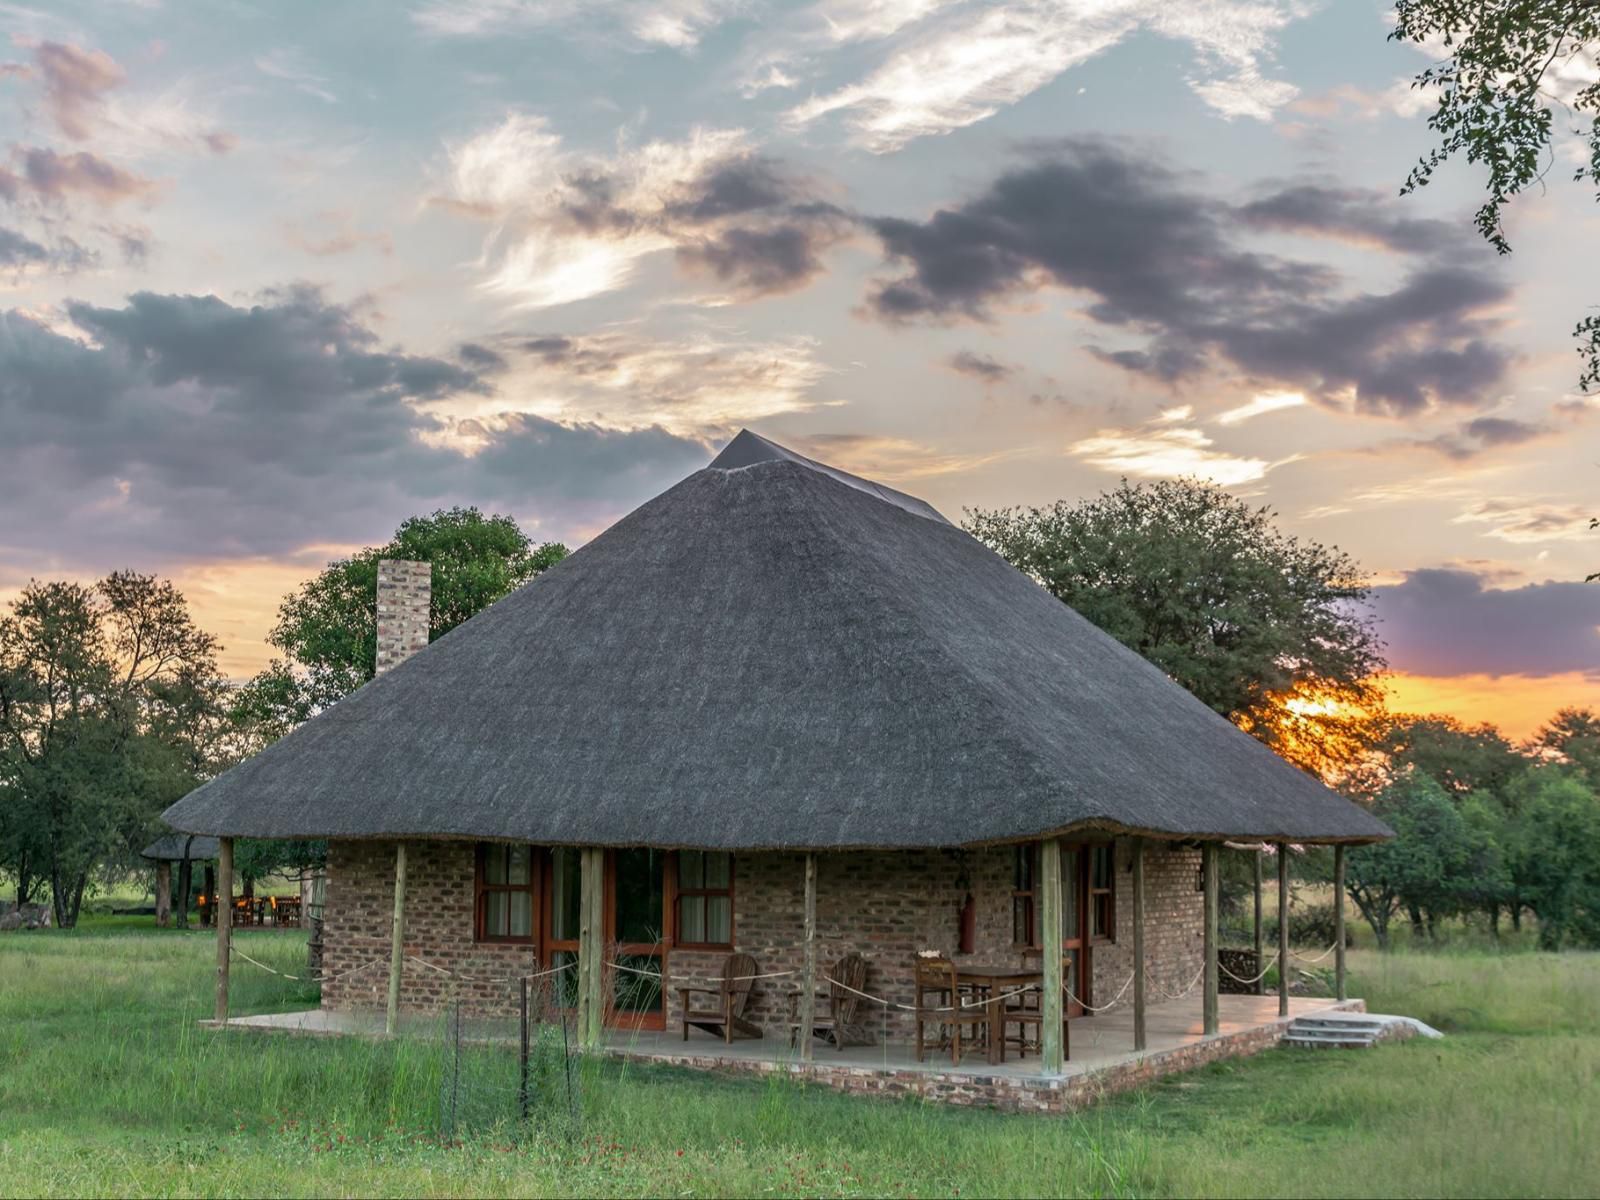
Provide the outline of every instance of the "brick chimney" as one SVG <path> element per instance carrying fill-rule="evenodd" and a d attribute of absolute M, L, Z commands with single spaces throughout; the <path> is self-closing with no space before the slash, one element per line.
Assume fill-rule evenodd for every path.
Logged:
<path fill-rule="evenodd" d="M 431 592 L 431 564 L 427 562 L 383 559 L 379 561 L 376 604 L 377 616 L 377 643 L 375 671 L 379 674 L 398 664 L 429 643 Z"/>

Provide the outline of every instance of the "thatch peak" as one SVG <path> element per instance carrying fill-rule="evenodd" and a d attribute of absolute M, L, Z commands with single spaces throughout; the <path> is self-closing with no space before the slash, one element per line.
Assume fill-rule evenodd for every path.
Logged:
<path fill-rule="evenodd" d="M 746 429 L 742 429 L 709 464 L 708 470 L 740 470 L 766 463 L 783 462 L 799 464 L 916 515 L 949 524 L 945 517 L 925 501 L 810 458 Z"/>

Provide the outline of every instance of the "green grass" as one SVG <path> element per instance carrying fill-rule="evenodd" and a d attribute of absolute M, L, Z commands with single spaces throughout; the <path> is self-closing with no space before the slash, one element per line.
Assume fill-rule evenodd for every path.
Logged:
<path fill-rule="evenodd" d="M 446 1062 L 441 1045 L 206 1033 L 195 1024 L 211 1007 L 215 946 L 208 934 L 161 932 L 101 919 L 69 934 L 13 934 L 0 941 L 0 1195 L 812 1195 L 1499 1196 L 1591 1194 L 1600 1175 L 1600 955 L 1352 953 L 1353 984 L 1379 1010 L 1412 1014 L 1450 1031 L 1444 1042 L 1418 1040 L 1365 1052 L 1274 1052 L 1177 1077 L 1070 1118 L 1016 1116 L 844 1097 L 784 1080 L 754 1081 L 611 1063 L 585 1072 L 577 1132 L 549 1115 L 532 1131 L 492 1121 L 509 1112 L 510 1055 L 489 1050 L 470 1060 L 461 1103 L 476 1102 L 475 1120 L 456 1143 L 441 1138 Z M 314 991 L 241 965 L 233 972 L 236 1011 L 288 1010 L 313 1003 Z M 297 935 L 241 931 L 244 951 L 291 973 L 304 959 Z"/>

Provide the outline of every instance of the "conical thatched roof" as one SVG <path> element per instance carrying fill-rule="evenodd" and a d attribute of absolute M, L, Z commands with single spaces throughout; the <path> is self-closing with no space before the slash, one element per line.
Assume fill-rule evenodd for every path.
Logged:
<path fill-rule="evenodd" d="M 1388 827 L 1267 750 L 920 501 L 812 462 L 744 433 L 715 462 L 641 507 L 563 562 L 260 753 L 187 796 L 164 815 L 177 829 L 253 837 L 446 837 L 516 839 L 538 843 L 754 848 L 957 846 L 1092 828 L 1181 837 L 1363 842 L 1389 836 Z"/>
<path fill-rule="evenodd" d="M 219 845 L 216 836 L 196 836 L 180 833 L 170 833 L 160 837 L 140 852 L 141 857 L 153 861 L 182 862 L 187 858 L 190 862 L 215 860 L 219 855 Z"/>

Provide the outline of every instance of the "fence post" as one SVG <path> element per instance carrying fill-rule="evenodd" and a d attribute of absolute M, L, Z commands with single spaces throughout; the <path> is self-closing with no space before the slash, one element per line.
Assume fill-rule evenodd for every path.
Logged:
<path fill-rule="evenodd" d="M 217 940 L 215 1019 L 219 1025 L 227 1023 L 229 1007 L 229 975 L 232 933 L 232 886 L 234 842 L 232 837 L 219 838 L 219 852 L 216 887 L 212 900 Z"/>
<path fill-rule="evenodd" d="M 816 970 L 816 912 L 817 862 L 815 852 L 807 852 L 804 861 L 804 904 L 802 989 L 799 999 L 797 1039 L 801 1061 L 810 1061 L 813 1056 L 813 1030 L 815 1014 Z"/>
<path fill-rule="evenodd" d="M 1041 1005 L 1041 1032 L 1042 1070 L 1048 1074 L 1060 1074 L 1065 1065 L 1064 1026 L 1066 1003 L 1063 986 L 1063 904 L 1061 874 L 1061 843 L 1059 838 L 1045 838 L 1040 845 L 1040 865 L 1037 886 L 1039 898 L 1039 937 L 1042 948 L 1043 983 Z"/>
<path fill-rule="evenodd" d="M 386 1013 L 385 1030 L 387 1036 L 392 1037 L 396 1035 L 403 974 L 404 915 L 407 867 L 405 842 L 399 840 L 396 844 L 395 874 L 393 904 L 391 954 Z"/>
<path fill-rule="evenodd" d="M 529 1058 L 528 980 L 524 978 L 520 981 L 520 1017 L 519 1080 L 518 1096 L 520 1117 L 523 1122 L 527 1122 L 529 1115 L 528 1078 Z"/>

